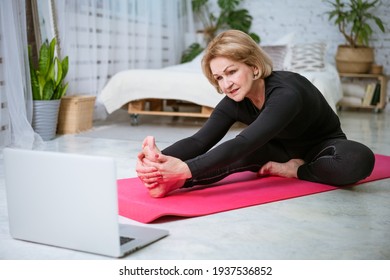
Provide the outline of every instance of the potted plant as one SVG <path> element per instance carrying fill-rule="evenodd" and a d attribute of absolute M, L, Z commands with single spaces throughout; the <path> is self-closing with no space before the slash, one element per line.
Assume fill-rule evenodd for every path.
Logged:
<path fill-rule="evenodd" d="M 46 40 L 39 49 L 38 64 L 35 68 L 32 61 L 31 47 L 29 45 L 29 53 L 30 71 L 31 85 L 33 97 L 33 121 L 32 125 L 35 131 L 41 136 L 43 140 L 50 140 L 55 137 L 58 119 L 58 115 L 61 99 L 66 93 L 68 87 L 68 83 L 64 84 L 63 82 L 68 70 L 68 59 L 67 55 L 62 61 L 55 54 L 56 39 L 54 37 L 50 43 Z"/>
<path fill-rule="evenodd" d="M 203 35 L 206 45 L 215 37 L 218 31 L 225 29 L 235 29 L 240 30 L 248 34 L 258 43 L 260 42 L 260 38 L 257 34 L 249 32 L 252 22 L 252 17 L 246 9 L 236 9 L 242 0 L 218 0 L 218 4 L 220 11 L 218 17 L 210 11 L 208 0 L 192 0 L 192 8 L 194 13 L 203 26 L 202 30 L 197 31 Z M 182 63 L 190 61 L 203 51 L 204 47 L 199 43 L 192 43 L 182 56 Z"/>
<path fill-rule="evenodd" d="M 329 16 L 329 21 L 333 19 L 339 30 L 346 40 L 346 44 L 338 46 L 336 57 L 336 65 L 339 72 L 354 73 L 368 73 L 374 60 L 374 53 L 373 48 L 369 47 L 369 40 L 374 31 L 371 26 L 374 22 L 378 26 L 381 31 L 386 32 L 382 21 L 371 11 L 379 2 L 379 0 L 349 0 L 347 1 L 337 0 L 326 1 L 332 5 L 333 9 L 327 12 Z"/>

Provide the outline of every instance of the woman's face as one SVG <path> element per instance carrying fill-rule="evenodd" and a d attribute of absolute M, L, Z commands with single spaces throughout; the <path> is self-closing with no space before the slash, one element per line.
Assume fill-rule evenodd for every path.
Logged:
<path fill-rule="evenodd" d="M 216 57 L 210 61 L 210 68 L 213 75 L 215 79 L 218 83 L 220 89 L 230 98 L 237 102 L 242 101 L 246 97 L 253 92 L 255 82 L 254 78 L 254 74 L 258 74 L 257 70 L 243 63 L 231 60 L 225 57 Z"/>

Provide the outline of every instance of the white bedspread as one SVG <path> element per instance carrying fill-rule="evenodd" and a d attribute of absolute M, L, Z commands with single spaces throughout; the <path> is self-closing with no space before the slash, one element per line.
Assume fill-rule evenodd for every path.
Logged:
<path fill-rule="evenodd" d="M 329 64 L 325 64 L 324 71 L 308 72 L 301 72 L 300 74 L 305 77 L 312 82 L 323 95 L 333 110 L 337 113 L 336 104 L 340 101 L 343 96 L 342 85 L 337 70 L 333 65 Z"/>
<path fill-rule="evenodd" d="M 208 81 L 202 73 L 200 67 L 194 67 L 194 62 L 182 64 L 161 69 L 131 70 L 122 71 L 114 75 L 103 89 L 98 99 L 104 104 L 108 113 L 111 113 L 131 101 L 150 98 L 181 100 L 191 102 L 202 106 L 206 106 L 214 108 L 224 96 L 223 94 L 218 94 L 216 90 Z"/>
<path fill-rule="evenodd" d="M 120 72 L 114 75 L 108 82 L 99 96 L 98 101 L 104 105 L 109 114 L 122 107 L 130 101 L 153 98 L 158 99 L 168 99 L 188 101 L 200 105 L 214 108 L 225 95 L 217 93 L 215 89 L 202 74 L 199 60 L 195 59 L 194 61 L 161 69 L 129 70 Z M 336 110 L 336 105 L 342 96 L 342 89 L 339 76 L 335 67 L 330 64 L 326 64 L 324 71 L 308 72 L 299 73 L 311 81 L 322 93 L 335 112 Z"/>

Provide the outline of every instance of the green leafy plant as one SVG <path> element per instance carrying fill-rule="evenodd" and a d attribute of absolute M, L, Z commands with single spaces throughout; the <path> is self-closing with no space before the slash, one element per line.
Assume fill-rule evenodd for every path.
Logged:
<path fill-rule="evenodd" d="M 368 0 L 350 0 L 346 1 L 340 0 L 335 0 L 333 1 L 325 1 L 332 5 L 333 9 L 327 12 L 330 20 L 334 19 L 334 23 L 337 25 L 339 30 L 346 40 L 349 46 L 355 48 L 361 46 L 368 46 L 370 37 L 373 33 L 373 30 L 370 24 L 374 22 L 383 33 L 385 30 L 382 20 L 370 11 L 379 3 L 379 0 L 370 1 Z"/>
<path fill-rule="evenodd" d="M 193 43 L 185 50 L 182 56 L 182 63 L 191 61 L 203 51 L 205 49 L 198 43 Z"/>
<path fill-rule="evenodd" d="M 247 9 L 237 9 L 242 0 L 218 0 L 217 4 L 219 5 L 220 11 L 218 16 L 211 12 L 208 0 L 192 0 L 192 8 L 194 13 L 203 26 L 202 32 L 205 38 L 206 45 L 212 40 L 220 30 L 229 29 L 234 29 L 242 31 L 250 35 L 258 44 L 260 41 L 260 37 L 255 33 L 249 32 L 252 24 L 252 17 Z M 198 43 L 192 43 L 189 47 L 183 54 L 182 59 L 182 63 L 190 61 L 203 51 L 204 48 Z"/>
<path fill-rule="evenodd" d="M 32 60 L 31 46 L 29 46 L 29 56 L 30 72 L 33 100 L 53 100 L 62 98 L 65 94 L 68 87 L 68 82 L 64 86 L 63 82 L 68 72 L 68 55 L 62 60 L 55 56 L 56 39 L 54 37 L 50 43 L 46 40 L 42 45 L 39 51 L 38 63 L 37 67 L 34 67 Z"/>

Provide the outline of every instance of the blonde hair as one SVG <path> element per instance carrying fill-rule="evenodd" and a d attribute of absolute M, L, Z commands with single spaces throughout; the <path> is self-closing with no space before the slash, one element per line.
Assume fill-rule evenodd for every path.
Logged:
<path fill-rule="evenodd" d="M 273 67 L 271 59 L 269 57 L 251 37 L 242 31 L 234 30 L 228 30 L 217 35 L 208 45 L 202 60 L 202 69 L 204 74 L 212 85 L 216 88 L 218 92 L 222 93 L 217 82 L 213 76 L 210 67 L 211 60 L 217 57 L 224 57 L 234 61 L 244 63 L 249 66 L 258 69 L 260 75 L 256 78 L 266 78 L 271 74 Z"/>

